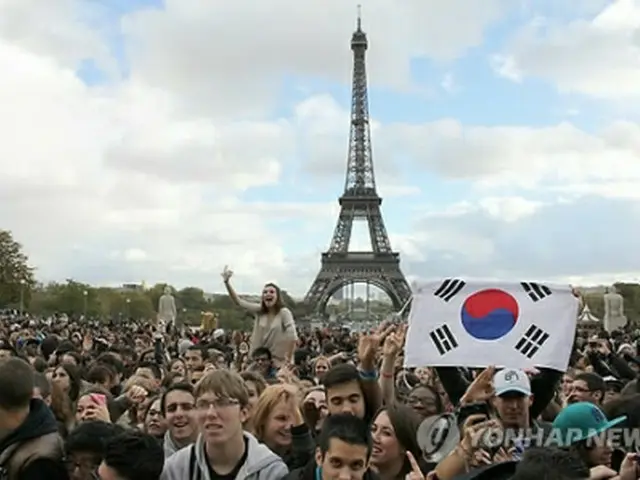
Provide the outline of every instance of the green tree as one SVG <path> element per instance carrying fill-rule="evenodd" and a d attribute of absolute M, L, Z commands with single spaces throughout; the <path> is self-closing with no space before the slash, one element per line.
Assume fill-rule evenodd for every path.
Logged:
<path fill-rule="evenodd" d="M 0 230 L 0 306 L 12 308 L 24 308 L 29 302 L 32 288 L 35 284 L 33 269 L 29 264 L 27 255 L 23 252 L 23 248 L 21 244 L 14 240 L 12 233 L 6 230 Z"/>
<path fill-rule="evenodd" d="M 39 285 L 33 290 L 32 299 L 29 310 L 34 313 L 46 315 L 56 313 L 64 313 L 75 316 L 86 315 L 95 317 L 101 315 L 102 311 L 96 289 L 87 284 L 85 284 L 69 279 L 64 283 L 51 283 L 47 285 Z"/>
<path fill-rule="evenodd" d="M 149 295 L 143 291 L 133 291 L 121 292 L 112 289 L 108 296 L 109 306 L 108 311 L 110 317 L 142 319 L 151 320 L 157 315 Z"/>
<path fill-rule="evenodd" d="M 209 304 L 205 299 L 203 290 L 195 287 L 188 287 L 180 290 L 176 293 L 177 304 L 179 308 L 181 308 L 196 312 L 200 312 L 209 309 Z"/>

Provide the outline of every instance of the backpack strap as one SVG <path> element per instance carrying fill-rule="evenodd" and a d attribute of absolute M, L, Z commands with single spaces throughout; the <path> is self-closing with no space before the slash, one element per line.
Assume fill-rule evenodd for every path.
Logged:
<path fill-rule="evenodd" d="M 199 467 L 197 463 L 196 452 L 196 444 L 192 444 L 190 448 L 189 467 L 189 476 L 187 480 L 201 480 L 202 476 L 202 472 Z"/>
<path fill-rule="evenodd" d="M 190 448 L 189 469 L 189 475 L 187 480 L 192 480 L 194 477 L 194 473 L 196 465 L 195 446 L 196 445 L 192 445 Z"/>

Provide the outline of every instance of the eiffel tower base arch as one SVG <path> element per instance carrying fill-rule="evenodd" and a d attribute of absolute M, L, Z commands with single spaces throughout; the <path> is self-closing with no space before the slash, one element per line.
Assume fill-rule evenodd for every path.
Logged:
<path fill-rule="evenodd" d="M 384 254 L 350 252 L 345 254 L 323 254 L 321 268 L 305 300 L 310 310 L 318 314 L 325 314 L 328 301 L 339 289 L 354 283 L 367 283 L 378 288 L 388 295 L 396 311 L 400 310 L 411 297 L 411 292 L 406 280 L 399 267 L 398 253 Z"/>

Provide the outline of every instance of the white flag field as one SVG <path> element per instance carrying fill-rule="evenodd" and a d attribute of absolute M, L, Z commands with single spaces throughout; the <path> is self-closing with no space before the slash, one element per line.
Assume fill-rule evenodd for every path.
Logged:
<path fill-rule="evenodd" d="M 460 279 L 448 279 L 423 284 L 414 289 L 405 348 L 405 367 L 453 366 L 480 367 L 492 365 L 499 367 L 520 368 L 543 367 L 565 371 L 568 365 L 574 339 L 579 306 L 579 301 L 573 294 L 570 286 L 553 286 L 548 284 L 527 282 L 499 282 L 467 281 Z"/>

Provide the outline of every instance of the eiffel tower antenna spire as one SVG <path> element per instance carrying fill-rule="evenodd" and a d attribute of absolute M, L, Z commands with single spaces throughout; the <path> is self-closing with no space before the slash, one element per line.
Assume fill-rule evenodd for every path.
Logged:
<path fill-rule="evenodd" d="M 318 311 L 324 311 L 327 302 L 332 295 L 341 288 L 356 283 L 372 284 L 386 292 L 397 309 L 401 308 L 411 297 L 410 287 L 399 267 L 399 254 L 392 250 L 381 212 L 382 198 L 377 194 L 372 155 L 366 64 L 367 37 L 361 26 L 361 10 L 358 6 L 357 24 L 351 39 L 351 49 L 353 53 L 353 67 L 349 146 L 344 191 L 339 199 L 340 213 L 328 251 L 322 254 L 322 267 L 304 300 Z M 367 220 L 371 249 L 365 252 L 349 252 L 354 220 Z"/>

